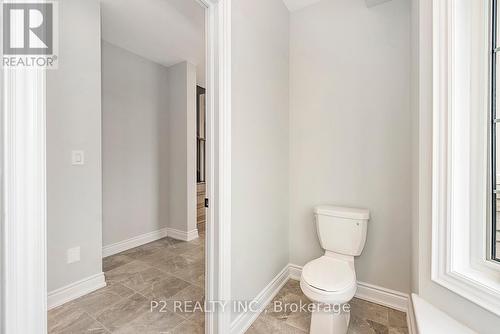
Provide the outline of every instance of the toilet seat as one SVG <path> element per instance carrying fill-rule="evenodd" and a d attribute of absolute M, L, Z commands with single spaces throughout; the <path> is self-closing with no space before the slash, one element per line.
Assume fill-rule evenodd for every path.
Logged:
<path fill-rule="evenodd" d="M 317 302 L 329 304 L 341 304 L 349 302 L 354 296 L 357 288 L 355 272 L 353 264 L 347 261 L 333 258 L 327 256 L 323 256 L 306 264 L 303 269 L 302 272 L 300 285 L 305 295 L 312 300 Z"/>
<path fill-rule="evenodd" d="M 303 278 L 308 285 L 322 291 L 329 292 L 336 292 L 346 290 L 353 286 L 356 282 L 355 272 L 353 267 L 349 262 L 326 256 L 323 256 L 306 264 L 303 269 L 302 274 Z"/>

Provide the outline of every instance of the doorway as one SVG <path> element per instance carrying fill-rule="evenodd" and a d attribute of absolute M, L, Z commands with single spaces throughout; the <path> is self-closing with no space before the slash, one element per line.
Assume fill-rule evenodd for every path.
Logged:
<path fill-rule="evenodd" d="M 45 139 L 47 132 L 45 125 L 46 100 L 51 98 L 50 86 L 45 84 L 48 75 L 61 75 L 63 71 L 50 73 L 41 70 L 30 72 L 4 71 L 4 120 L 7 124 L 4 139 L 5 189 L 5 206 L 7 214 L 5 220 L 3 246 L 4 260 L 2 264 L 4 275 L 2 294 L 3 303 L 2 314 L 5 333 L 43 333 L 46 327 L 46 277 L 47 269 L 45 249 L 56 245 L 46 243 L 46 231 L 45 154 Z M 230 184 L 230 104 L 229 65 L 230 19 L 229 1 L 207 1 L 207 27 L 208 41 L 207 56 L 209 67 L 207 74 L 207 87 L 209 94 L 207 106 L 208 141 L 209 161 L 209 171 L 207 192 L 214 208 L 208 209 L 207 240 L 207 300 L 229 300 L 229 273 L 226 263 L 231 259 L 223 252 L 229 252 Z M 229 327 L 228 314 L 216 313 L 206 313 L 208 329 L 222 330 Z M 20 300 L 30 300 L 30 305 L 20 307 Z M 65 26 L 63 22 L 60 29 L 64 34 Z M 65 291 L 69 299 L 72 291 Z M 26 166 L 21 170 L 13 166 Z M 71 259 L 77 258 L 75 251 Z M 33 181 L 28 184 L 26 178 Z"/>

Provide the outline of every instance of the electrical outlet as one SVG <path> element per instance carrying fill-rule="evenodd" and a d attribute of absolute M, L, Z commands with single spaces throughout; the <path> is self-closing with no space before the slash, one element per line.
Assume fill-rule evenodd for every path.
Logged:
<path fill-rule="evenodd" d="M 80 247 L 75 247 L 67 250 L 67 263 L 69 264 L 73 263 L 81 261 L 80 260 Z"/>

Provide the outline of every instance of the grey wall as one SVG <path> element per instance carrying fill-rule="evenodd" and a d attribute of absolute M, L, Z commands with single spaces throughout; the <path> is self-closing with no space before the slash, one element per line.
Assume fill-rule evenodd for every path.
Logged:
<path fill-rule="evenodd" d="M 183 62 L 168 68 L 169 87 L 168 91 L 169 109 L 168 137 L 169 145 L 169 167 L 168 172 L 169 188 L 168 193 L 169 201 L 169 227 L 185 232 L 196 230 L 196 67 L 189 63 Z"/>
<path fill-rule="evenodd" d="M 48 269 L 48 290 L 51 291 L 71 283 L 102 272 L 101 257 L 102 238 L 101 181 L 101 92 L 100 17 L 98 0 L 66 0 L 59 2 L 59 69 L 47 71 L 47 177 Z M 66 260 L 66 249 L 81 246 L 81 261 L 67 265 Z M 85 162 L 83 166 L 71 166 L 71 150 L 85 150 Z"/>
<path fill-rule="evenodd" d="M 167 94 L 168 90 L 168 69 L 162 66 L 103 41 L 102 46 L 102 90 L 103 112 L 102 119 L 103 155 L 103 245 L 106 246 L 166 227 L 168 220 L 168 173 L 169 169 L 168 104 Z"/>
<path fill-rule="evenodd" d="M 196 230 L 196 69 L 194 65 L 184 62 L 167 68 L 109 43 L 103 41 L 103 224 L 103 236 L 104 246 L 109 245 L 167 227 L 186 232 Z"/>
<path fill-rule="evenodd" d="M 432 74 L 432 0 L 416 0 L 413 7 L 417 12 L 412 16 L 413 20 L 414 38 L 418 38 L 413 54 L 415 60 L 413 72 L 417 75 L 412 91 L 415 96 L 414 107 L 417 113 L 417 121 L 413 123 L 414 141 L 414 146 L 418 148 L 415 157 L 417 171 L 413 174 L 415 187 L 413 191 L 414 201 L 414 211 L 413 230 L 417 234 L 413 236 L 412 250 L 416 255 L 413 259 L 413 290 L 426 300 L 477 332 L 483 334 L 497 334 L 500 327 L 500 317 L 459 296 L 447 289 L 433 282 L 431 276 L 432 194 Z"/>
<path fill-rule="evenodd" d="M 393 1 L 368 9 L 364 0 L 337 0 L 321 2 L 292 14 L 290 28 L 290 134 L 291 198 L 290 253 L 291 263 L 302 265 L 322 254 L 313 220 L 313 206 L 324 203 L 369 208 L 371 213 L 366 246 L 362 255 L 355 261 L 358 280 L 387 288 L 405 292 L 410 292 L 411 161 L 410 68 L 410 15 L 409 0 Z"/>
<path fill-rule="evenodd" d="M 281 0 L 233 0 L 232 5 L 232 197 L 232 298 L 238 300 L 245 300 L 255 297 L 285 266 L 289 261 L 288 214 L 289 195 L 288 186 L 289 179 L 288 170 L 289 156 L 288 152 L 289 126 L 288 110 L 289 30 L 289 13 Z"/>
<path fill-rule="evenodd" d="M 419 29 L 419 4 L 418 0 L 412 0 L 411 3 L 411 113 L 412 119 L 411 123 L 412 143 L 412 180 L 411 189 L 412 211 L 411 238 L 411 291 L 418 293 L 418 272 L 419 268 L 418 263 L 419 254 L 418 247 L 418 236 L 419 232 L 418 225 L 419 214 L 418 210 L 419 204 L 419 198 L 418 194 L 419 184 L 419 118 L 419 96 L 420 92 L 419 85 L 419 38 L 420 34 Z"/>

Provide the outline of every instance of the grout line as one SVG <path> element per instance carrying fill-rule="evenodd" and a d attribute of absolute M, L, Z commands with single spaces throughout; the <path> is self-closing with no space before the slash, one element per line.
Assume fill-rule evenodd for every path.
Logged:
<path fill-rule="evenodd" d="M 83 312 L 88 315 L 88 316 L 99 324 L 104 328 L 106 332 L 111 333 L 111 329 L 110 331 L 103 323 L 98 320 L 93 316 L 89 313 L 85 311 Z M 121 298 L 120 302 L 122 300 Z M 113 305 L 115 305 L 114 303 Z"/>
<path fill-rule="evenodd" d="M 121 255 L 131 260 L 108 271 L 116 269 L 133 262 L 137 261 L 142 264 L 151 269 L 155 269 L 168 276 L 176 278 L 188 284 L 185 288 L 177 292 L 174 296 L 191 287 L 196 287 L 204 290 L 204 286 L 202 287 L 183 278 L 173 273 L 166 272 L 165 270 L 149 263 L 141 261 L 141 257 L 132 257 L 122 253 L 129 251 L 129 250 L 111 256 Z M 164 249 L 158 247 L 158 252 L 167 250 L 171 250 L 173 257 L 178 256 L 187 257 L 187 260 L 191 260 L 195 262 L 194 256 L 186 255 L 186 253 L 199 248 L 201 252 L 206 253 L 200 248 L 203 248 L 203 243 L 199 244 L 194 244 L 194 247 L 183 250 L 176 249 L 175 244 L 171 245 L 165 245 Z M 119 281 L 109 281 L 120 285 L 130 290 L 135 294 L 142 296 L 150 302 L 152 299 L 141 292 L 124 284 L 127 279 Z M 177 313 L 169 309 L 168 310 L 169 312 L 178 316 L 183 320 L 172 329 L 172 330 L 185 323 L 192 322 L 192 319 L 181 313 Z M 103 312 L 108 310 L 118 303 L 126 299 L 130 299 L 130 296 L 124 296 L 115 303 L 104 309 Z M 102 326 L 109 334 L 111 331 L 95 318 L 86 312 L 90 317 Z M 160 281 L 167 279 L 167 277 L 163 277 Z M 141 248 L 143 245 L 135 248 Z M 151 255 L 157 252 L 155 250 Z M 204 257 L 202 262 L 205 262 Z M 104 273 L 106 277 L 106 272 L 104 272 Z"/>

